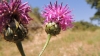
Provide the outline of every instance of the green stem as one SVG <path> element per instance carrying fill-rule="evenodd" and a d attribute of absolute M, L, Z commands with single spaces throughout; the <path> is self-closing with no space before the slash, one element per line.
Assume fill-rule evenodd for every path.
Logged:
<path fill-rule="evenodd" d="M 44 51 L 46 48 L 50 40 L 51 36 L 52 35 L 48 34 L 48 37 L 46 42 L 42 50 L 39 55 L 40 56 L 41 56 Z"/>
<path fill-rule="evenodd" d="M 20 52 L 22 56 L 26 56 L 25 55 L 22 45 L 21 41 L 17 42 L 16 43 L 17 47 Z"/>

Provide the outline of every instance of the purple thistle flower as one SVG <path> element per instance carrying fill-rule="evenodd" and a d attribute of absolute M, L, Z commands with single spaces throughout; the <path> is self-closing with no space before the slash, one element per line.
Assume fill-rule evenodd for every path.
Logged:
<path fill-rule="evenodd" d="M 12 20 L 16 19 L 19 23 L 24 24 L 28 24 L 28 23 L 31 19 L 28 14 L 28 13 L 30 10 L 30 6 L 28 6 L 28 3 L 24 3 L 22 4 L 21 0 L 10 0 L 10 2 L 5 1 L 7 0 L 2 0 L 4 1 L 0 2 L 0 33 L 3 29 L 3 28 L 7 26 L 10 22 Z"/>
<path fill-rule="evenodd" d="M 71 11 L 69 10 L 69 6 L 68 8 L 66 4 L 66 6 L 62 6 L 62 2 L 60 5 L 57 4 L 57 0 L 55 4 L 54 2 L 54 6 L 50 1 L 50 3 L 47 7 L 46 5 L 43 12 L 42 11 L 42 16 L 47 19 L 45 19 L 45 24 L 50 22 L 54 22 L 58 24 L 61 28 L 62 30 L 66 30 L 66 28 L 72 27 L 72 21 L 73 23 L 72 18 Z"/>

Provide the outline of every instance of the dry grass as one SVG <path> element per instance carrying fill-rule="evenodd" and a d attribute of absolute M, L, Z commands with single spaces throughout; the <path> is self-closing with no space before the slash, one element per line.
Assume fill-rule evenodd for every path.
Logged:
<path fill-rule="evenodd" d="M 50 42 L 48 46 L 44 52 L 42 56 L 100 56 L 100 29 L 93 32 L 89 31 L 77 31 L 73 32 L 69 30 L 65 31 L 62 31 L 61 34 L 58 35 L 54 37 L 52 37 Z M 29 33 L 29 40 L 25 39 L 22 43 L 23 43 L 24 51 L 25 49 L 26 56 L 38 56 L 39 52 L 40 52 L 46 40 L 47 36 L 45 32 L 43 30 L 40 29 L 35 32 L 31 30 Z M 18 50 L 17 49 L 16 45 L 13 43 L 2 40 L 0 42 L 0 56 L 21 56 Z"/>

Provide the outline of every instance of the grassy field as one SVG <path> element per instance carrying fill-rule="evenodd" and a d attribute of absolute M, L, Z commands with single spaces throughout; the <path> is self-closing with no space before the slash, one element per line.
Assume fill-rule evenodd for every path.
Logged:
<path fill-rule="evenodd" d="M 74 31 L 66 30 L 68 31 L 63 31 L 58 35 L 54 37 L 52 37 L 50 42 L 43 54 L 42 56 L 100 56 L 100 29 L 99 29 L 95 31 Z M 25 49 L 26 56 L 38 56 L 38 55 L 42 48 L 45 42 L 47 37 L 46 33 L 42 30 L 40 29 L 41 30 L 37 30 L 35 33 L 34 30 L 30 32 L 29 30 L 29 39 L 25 39 L 22 43 L 23 43 L 24 51 Z M 4 40 L 0 40 L 0 56 L 21 56 L 15 44 L 10 42 L 8 42 Z"/>

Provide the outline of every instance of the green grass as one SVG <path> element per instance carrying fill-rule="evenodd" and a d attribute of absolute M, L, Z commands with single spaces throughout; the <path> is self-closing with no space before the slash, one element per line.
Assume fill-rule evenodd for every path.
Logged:
<path fill-rule="evenodd" d="M 100 53 L 100 47 L 99 49 L 100 45 L 99 42 L 100 44 L 100 37 L 99 32 L 100 34 L 99 30 L 93 33 L 91 31 L 87 31 L 73 32 L 70 33 L 66 36 L 67 35 L 63 36 L 62 37 L 62 38 L 55 41 L 50 42 L 50 43 L 44 53 L 43 56 L 46 56 L 47 53 L 49 53 L 49 56 L 65 56 L 63 55 L 70 56 L 99 56 L 100 55 L 99 51 Z"/>
<path fill-rule="evenodd" d="M 68 30 L 64 32 L 60 32 L 62 33 L 58 35 L 59 36 L 53 37 L 52 37 L 50 42 L 43 54 L 42 56 L 100 56 L 100 29 L 93 32 L 91 31 L 75 31 L 75 32 Z M 26 55 L 27 56 L 38 56 L 38 55 L 42 48 L 44 44 L 44 42 L 40 44 L 34 44 L 35 38 L 34 36 L 33 40 L 31 37 L 31 41 L 25 40 L 23 43 L 24 48 Z M 10 42 L 2 41 L 0 43 L 0 56 L 20 56 L 20 54 L 15 44 Z M 46 37 L 46 35 L 44 36 L 42 36 L 42 33 L 40 36 L 42 39 L 42 37 Z M 61 38 L 58 37 L 61 36 Z M 56 38 L 55 39 L 55 40 L 52 39 Z"/>

